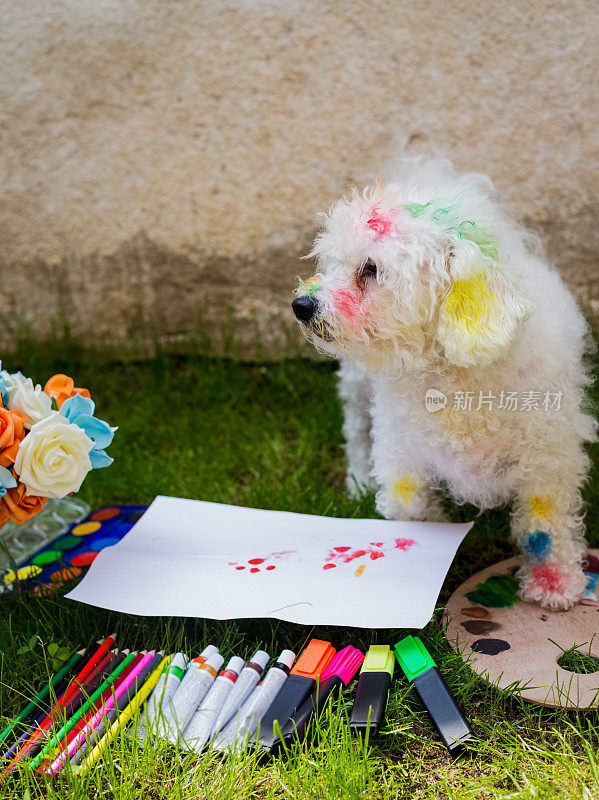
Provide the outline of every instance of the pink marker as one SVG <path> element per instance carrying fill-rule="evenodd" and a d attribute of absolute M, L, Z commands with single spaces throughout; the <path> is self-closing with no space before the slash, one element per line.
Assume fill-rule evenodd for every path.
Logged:
<path fill-rule="evenodd" d="M 312 693 L 299 707 L 290 721 L 283 727 L 282 736 L 284 740 L 289 741 L 296 737 L 301 740 L 305 734 L 307 725 L 313 714 L 318 714 L 323 709 L 330 695 L 340 693 L 342 689 L 350 683 L 364 660 L 364 654 L 359 650 L 351 646 L 347 646 L 336 654 L 329 663 L 321 675 L 319 683 Z"/>
<path fill-rule="evenodd" d="M 86 738 L 91 733 L 114 706 L 136 679 L 144 669 L 153 659 L 156 651 L 152 650 L 143 657 L 121 683 L 119 683 L 116 689 L 110 696 L 103 707 L 99 709 L 89 722 L 61 753 L 44 772 L 48 773 L 57 773 L 63 765 L 75 752 Z"/>

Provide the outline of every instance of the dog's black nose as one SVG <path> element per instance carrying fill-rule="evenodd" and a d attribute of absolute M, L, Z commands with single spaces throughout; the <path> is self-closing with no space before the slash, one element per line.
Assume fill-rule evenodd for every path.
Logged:
<path fill-rule="evenodd" d="M 295 299 L 292 303 L 292 309 L 297 319 L 305 323 L 309 321 L 314 316 L 317 306 L 316 300 L 306 294 Z"/>

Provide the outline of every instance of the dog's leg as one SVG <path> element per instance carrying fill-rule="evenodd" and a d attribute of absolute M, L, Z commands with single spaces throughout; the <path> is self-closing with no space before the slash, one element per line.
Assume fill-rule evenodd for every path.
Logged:
<path fill-rule="evenodd" d="M 380 476 L 381 487 L 376 493 L 376 503 L 377 511 L 387 519 L 437 521 L 446 521 L 446 516 L 441 504 L 440 497 L 432 490 L 424 472 L 414 468 L 413 462 L 410 467 L 403 469 L 399 467 L 385 472 L 386 477 L 382 477 L 380 472 L 376 473 Z"/>
<path fill-rule="evenodd" d="M 347 461 L 347 473 L 346 484 L 348 493 L 353 497 L 357 497 L 363 492 L 374 488 L 371 476 L 371 382 L 365 371 L 353 362 L 342 360 L 338 376 L 338 391 L 343 407 L 344 420 L 343 425 L 344 445 Z"/>
<path fill-rule="evenodd" d="M 394 395 L 393 384 L 383 380 L 377 382 L 374 393 L 373 416 L 373 475 L 377 484 L 376 506 L 379 513 L 388 519 L 440 521 L 446 519 L 439 495 L 430 486 L 427 469 L 420 456 L 421 448 L 412 438 L 413 423 L 400 398 Z"/>
<path fill-rule="evenodd" d="M 580 599 L 588 581 L 581 566 L 586 550 L 579 481 L 574 480 L 566 473 L 551 481 L 535 482 L 526 486 L 520 491 L 514 507 L 512 523 L 512 534 L 522 552 L 523 562 L 517 574 L 520 587 L 520 595 L 524 600 L 538 603 L 551 611 L 568 610 Z"/>

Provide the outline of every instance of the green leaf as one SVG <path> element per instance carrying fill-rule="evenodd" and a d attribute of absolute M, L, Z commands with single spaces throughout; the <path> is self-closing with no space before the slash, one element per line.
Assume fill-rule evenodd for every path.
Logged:
<path fill-rule="evenodd" d="M 70 651 L 69 649 L 65 647 L 61 647 L 56 654 L 56 657 L 61 660 L 64 661 L 68 659 L 70 655 Z"/>
<path fill-rule="evenodd" d="M 52 656 L 56 655 L 59 649 L 59 645 L 55 643 L 52 643 L 48 645 L 47 649 L 48 653 Z"/>

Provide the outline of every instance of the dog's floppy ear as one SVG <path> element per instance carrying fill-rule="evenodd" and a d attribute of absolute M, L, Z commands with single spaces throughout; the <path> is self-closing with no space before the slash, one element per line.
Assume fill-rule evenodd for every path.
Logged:
<path fill-rule="evenodd" d="M 501 356 L 513 339 L 518 327 L 532 312 L 533 306 L 522 291 L 515 286 L 508 273 L 473 242 L 460 241 L 451 245 L 448 265 L 451 282 L 449 290 L 441 304 L 437 332 L 437 338 L 448 360 L 458 366 L 483 366 L 491 363 Z"/>

